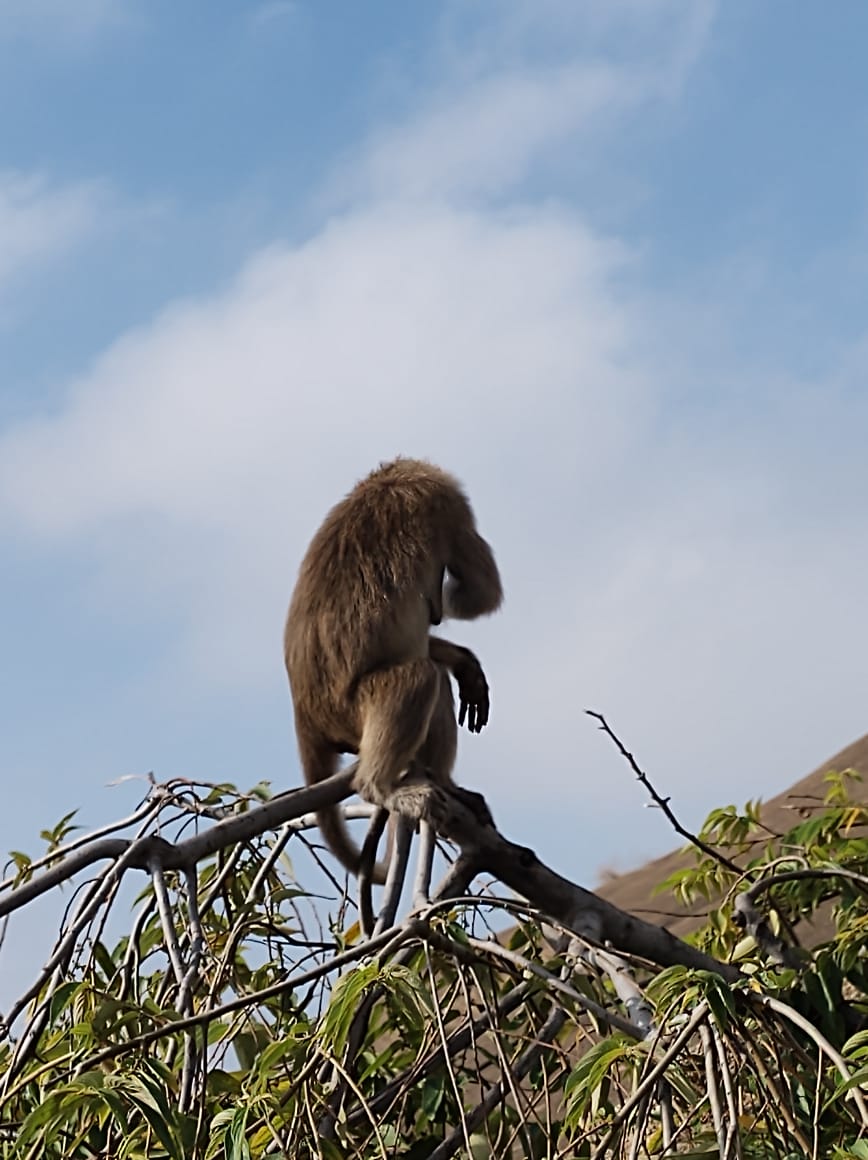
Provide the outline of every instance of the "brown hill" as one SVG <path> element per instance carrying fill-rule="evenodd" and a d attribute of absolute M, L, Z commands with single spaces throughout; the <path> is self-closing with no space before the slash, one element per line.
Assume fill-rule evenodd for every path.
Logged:
<path fill-rule="evenodd" d="M 597 888 L 596 893 L 623 909 L 665 926 L 681 938 L 700 925 L 709 904 L 702 900 L 687 909 L 668 892 L 654 893 L 656 887 L 678 869 L 693 864 L 693 855 L 682 848 L 649 862 L 635 870 L 607 881 Z M 803 819 L 822 809 L 823 800 L 827 787 L 823 780 L 824 774 L 830 770 L 854 769 L 863 775 L 864 781 L 854 781 L 850 791 L 855 799 L 868 803 L 868 734 L 847 747 L 782 793 L 762 805 L 761 820 L 774 832 L 786 831 Z M 818 942 L 830 936 L 823 923 L 813 923 L 811 941 Z"/>

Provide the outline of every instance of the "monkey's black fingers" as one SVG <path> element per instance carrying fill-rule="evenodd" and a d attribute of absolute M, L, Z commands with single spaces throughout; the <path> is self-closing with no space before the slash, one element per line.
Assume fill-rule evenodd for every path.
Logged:
<path fill-rule="evenodd" d="M 460 727 L 466 723 L 468 729 L 471 733 L 478 732 L 478 708 L 475 702 L 462 697 L 460 701 L 460 707 L 458 721 Z"/>

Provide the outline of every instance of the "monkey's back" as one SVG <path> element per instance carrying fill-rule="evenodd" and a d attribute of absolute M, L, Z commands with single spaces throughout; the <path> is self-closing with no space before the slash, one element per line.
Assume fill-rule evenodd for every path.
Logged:
<path fill-rule="evenodd" d="M 330 511 L 313 538 L 302 561 L 287 620 L 285 639 L 286 661 L 297 713 L 307 706 L 344 698 L 360 676 L 382 665 L 427 653 L 427 634 L 431 619 L 430 593 L 441 584 L 446 529 L 467 518 L 470 508 L 456 480 L 436 466 L 419 460 L 398 459 L 375 470 Z"/>

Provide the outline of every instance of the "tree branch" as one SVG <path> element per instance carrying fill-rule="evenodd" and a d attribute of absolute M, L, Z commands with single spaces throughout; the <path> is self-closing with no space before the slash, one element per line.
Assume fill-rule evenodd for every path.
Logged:
<path fill-rule="evenodd" d="M 316 785 L 289 791 L 245 812 L 222 820 L 192 837 L 173 844 L 155 834 L 149 834 L 137 839 L 104 839 L 82 847 L 39 875 L 0 898 L 0 918 L 18 909 L 97 861 L 124 858 L 128 867 L 149 871 L 156 860 L 164 870 L 187 870 L 202 859 L 238 842 L 247 841 L 302 815 L 342 801 L 353 792 L 352 783 L 357 763 L 353 763 L 330 778 Z"/>

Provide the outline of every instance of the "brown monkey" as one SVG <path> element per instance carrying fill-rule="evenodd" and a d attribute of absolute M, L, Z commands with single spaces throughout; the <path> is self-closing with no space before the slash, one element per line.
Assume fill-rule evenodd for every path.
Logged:
<path fill-rule="evenodd" d="M 455 478 L 428 462 L 399 458 L 376 469 L 333 508 L 314 537 L 303 560 L 289 610 L 285 633 L 285 656 L 294 704 L 296 732 L 306 783 L 313 784 L 335 774 L 341 753 L 359 754 L 355 788 L 369 803 L 384 804 L 410 766 L 440 785 L 450 785 L 457 744 L 457 728 L 449 674 L 457 680 L 460 702 L 459 723 L 478 733 L 489 720 L 488 684 L 476 656 L 469 650 L 428 633 L 445 616 L 468 620 L 495 611 L 502 602 L 501 581 L 491 548 L 477 532 L 471 507 Z M 317 819 L 328 846 L 346 868 L 357 874 L 360 856 L 336 808 L 320 812 Z M 375 881 L 383 881 L 383 867 L 377 867 Z"/>

